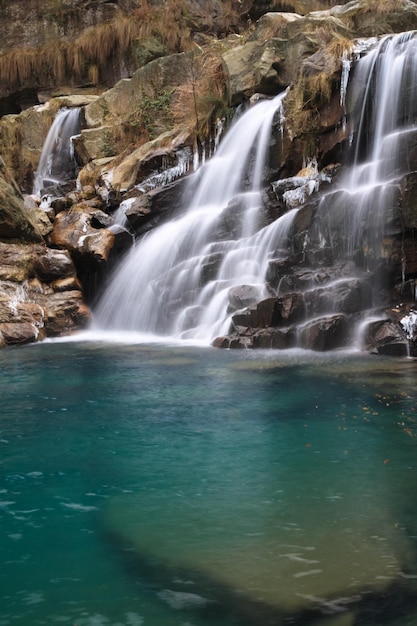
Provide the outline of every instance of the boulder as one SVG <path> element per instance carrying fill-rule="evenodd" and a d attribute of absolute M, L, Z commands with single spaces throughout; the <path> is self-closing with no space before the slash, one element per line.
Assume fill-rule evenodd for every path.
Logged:
<path fill-rule="evenodd" d="M 409 353 L 409 342 L 400 324 L 395 322 L 390 319 L 380 319 L 382 320 L 372 321 L 366 326 L 366 330 L 363 337 L 363 342 L 368 350 L 373 350 L 381 354 L 392 356 L 407 356 Z"/>
<path fill-rule="evenodd" d="M 49 241 L 52 246 L 68 250 L 77 265 L 81 264 L 83 271 L 97 269 L 107 261 L 114 244 L 114 234 L 105 228 L 101 227 L 100 220 L 101 211 L 90 207 L 85 202 L 73 205 L 68 211 L 59 213 L 56 217 L 53 230 L 49 236 Z M 107 219 L 104 213 L 103 220 Z"/>
<path fill-rule="evenodd" d="M 42 234 L 45 230 L 30 213 L 24 208 L 24 201 L 9 171 L 4 162 L 0 156 L 0 239 L 17 239 L 29 241 L 42 241 Z"/>
<path fill-rule="evenodd" d="M 49 282 L 61 278 L 74 277 L 76 271 L 69 252 L 65 250 L 59 250 L 47 248 L 43 255 L 37 255 L 34 260 L 34 274 L 42 281 Z"/>
<path fill-rule="evenodd" d="M 346 3 L 341 3 L 327 10 L 315 12 L 310 14 L 313 17 L 322 17 L 330 15 L 335 17 L 343 21 L 347 24 L 351 25 L 356 37 L 371 37 L 388 33 L 399 33 L 417 28 L 417 7 L 416 3 L 410 0 L 399 0 L 395 2 L 380 2 L 377 9 L 374 0 L 353 0 Z"/>
<path fill-rule="evenodd" d="M 112 169 L 110 178 L 112 188 L 121 191 L 125 191 L 140 181 L 153 172 L 161 169 L 164 158 L 171 156 L 181 147 L 186 143 L 190 141 L 190 136 L 189 131 L 185 128 L 178 128 L 163 133 L 156 139 L 146 143 L 128 155 Z"/>
<path fill-rule="evenodd" d="M 287 28 L 288 24 L 296 20 L 301 19 L 301 15 L 296 13 L 284 12 L 269 12 L 264 15 L 256 22 L 254 30 L 249 39 L 249 41 L 254 41 L 261 42 L 273 38 L 280 38 L 285 39 L 288 35 Z"/>
<path fill-rule="evenodd" d="M 286 72 L 279 72 L 278 69 L 286 57 L 286 42 L 276 39 L 271 39 L 262 43 L 252 41 L 231 50 L 222 55 L 224 70 L 228 80 L 231 102 L 235 104 L 257 92 L 273 95 L 284 88 L 289 84 L 289 78 Z"/>
<path fill-rule="evenodd" d="M 72 291 L 60 291 L 50 294 L 43 299 L 44 309 L 44 320 L 45 332 L 47 336 L 59 336 L 84 327 L 87 325 L 91 318 L 91 314 L 83 299 L 82 292 L 78 290 Z"/>
<path fill-rule="evenodd" d="M 346 317 L 342 315 L 334 315 L 307 322 L 300 330 L 299 337 L 299 346 L 309 350 L 324 351 L 332 350 L 347 346 L 348 332 L 348 325 Z"/>
<path fill-rule="evenodd" d="M 251 285 L 241 285 L 239 286 L 233 287 L 229 290 L 228 295 L 230 305 L 232 309 L 236 310 L 248 307 L 255 304 L 260 298 L 260 290 L 258 287 Z"/>
<path fill-rule="evenodd" d="M 97 100 L 86 107 L 86 120 L 88 128 L 94 128 L 104 126 L 110 121 L 126 119 L 126 114 L 141 110 L 145 107 L 152 110 L 155 118 L 160 116 L 162 127 L 166 125 L 166 115 L 169 102 L 161 99 L 162 94 L 169 95 L 174 89 L 179 87 L 196 69 L 200 52 L 194 51 L 190 53 L 173 54 L 156 59 L 136 71 L 131 78 L 122 79 L 113 87 L 102 94 Z M 157 120 L 153 119 L 153 125 Z"/>

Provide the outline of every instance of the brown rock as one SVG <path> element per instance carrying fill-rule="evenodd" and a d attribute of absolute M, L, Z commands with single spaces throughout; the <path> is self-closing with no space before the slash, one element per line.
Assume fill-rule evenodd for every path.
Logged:
<path fill-rule="evenodd" d="M 3 342 L 8 345 L 23 344 L 29 343 L 37 340 L 39 336 L 39 330 L 35 325 L 28 322 L 24 322 L 22 323 L 6 323 L 0 324 L 0 334 Z"/>
<path fill-rule="evenodd" d="M 34 268 L 37 277 L 43 281 L 50 281 L 75 275 L 75 268 L 70 255 L 66 250 L 55 250 L 50 248 L 46 248 L 44 254 L 38 256 L 35 261 Z"/>
<path fill-rule="evenodd" d="M 31 218 L 31 214 L 25 209 L 23 198 L 20 193 L 2 159 L 0 157 L 0 239 L 17 239 L 29 241 L 42 241 L 42 232 L 35 220 Z"/>
<path fill-rule="evenodd" d="M 114 244 L 114 234 L 101 227 L 98 210 L 90 207 L 84 203 L 75 204 L 68 212 L 62 212 L 57 215 L 53 230 L 50 236 L 51 245 L 70 251 L 75 261 L 83 264 L 83 269 L 95 269 L 107 261 Z M 94 228 L 93 223 L 100 228 Z M 102 215 L 108 219 L 107 214 Z"/>
<path fill-rule="evenodd" d="M 322 318 L 309 322 L 302 327 L 300 331 L 300 347 L 310 350 L 323 351 L 336 349 L 346 345 L 348 336 L 348 326 L 346 318 L 342 315 L 333 315 L 333 316 Z"/>
<path fill-rule="evenodd" d="M 399 323 L 393 322 L 390 318 L 369 323 L 364 336 L 364 342 L 367 349 L 370 350 L 374 349 L 380 354 L 395 356 L 407 356 L 409 349 L 409 343 Z"/>
<path fill-rule="evenodd" d="M 73 291 L 57 292 L 44 298 L 45 322 L 45 330 L 48 336 L 58 336 L 86 326 L 91 318 L 91 314 L 88 308 L 83 301 L 82 294 L 79 290 Z"/>

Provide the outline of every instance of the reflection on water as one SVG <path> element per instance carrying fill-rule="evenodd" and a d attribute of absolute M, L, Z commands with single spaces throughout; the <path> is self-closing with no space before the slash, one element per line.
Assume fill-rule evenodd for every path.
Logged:
<path fill-rule="evenodd" d="M 179 626 L 247 626 L 291 624 L 310 626 L 415 626 L 417 509 L 415 493 L 417 428 L 415 378 L 417 364 L 410 360 L 388 360 L 361 355 L 215 351 L 207 348 L 89 342 L 47 344 L 0 352 L 0 472 L 0 559 L 0 624 L 43 624 Z"/>

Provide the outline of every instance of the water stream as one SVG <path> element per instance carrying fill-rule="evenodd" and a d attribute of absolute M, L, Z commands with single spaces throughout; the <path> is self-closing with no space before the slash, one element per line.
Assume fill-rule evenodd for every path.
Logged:
<path fill-rule="evenodd" d="M 265 276 L 269 255 L 278 246 L 284 246 L 293 215 L 289 213 L 269 226 L 259 228 L 262 205 L 260 194 L 263 182 L 264 166 L 271 140 L 271 127 L 274 121 L 282 125 L 282 102 L 284 93 L 276 98 L 259 103 L 238 120 L 226 135 L 214 157 L 204 165 L 193 179 L 187 196 L 192 198 L 188 209 L 183 215 L 149 233 L 130 254 L 112 280 L 95 313 L 95 326 L 105 329 L 116 329 L 207 340 L 227 329 L 230 323 L 229 294 L 231 288 L 244 284 L 252 286 L 259 300 L 265 293 Z M 221 234 L 222 222 L 233 221 L 232 231 L 225 225 Z"/>
<path fill-rule="evenodd" d="M 35 174 L 33 189 L 33 194 L 39 197 L 50 190 L 56 193 L 56 188 L 74 178 L 76 166 L 71 139 L 75 135 L 79 133 L 80 127 L 80 108 L 75 108 L 69 109 L 63 108 L 57 114 L 45 140 L 37 170 Z"/>
<path fill-rule="evenodd" d="M 353 80 L 350 85 L 349 99 L 353 110 L 354 140 L 349 157 L 353 164 L 348 168 L 339 185 L 324 198 L 319 212 L 322 220 L 332 221 L 332 214 L 343 220 L 345 235 L 332 243 L 339 256 L 352 257 L 359 249 L 364 252 L 367 266 L 371 267 L 386 232 L 390 232 L 390 226 L 399 218 L 397 210 L 400 178 L 408 171 L 417 134 L 417 101 L 416 96 L 417 74 L 417 39 L 415 31 L 385 37 L 357 63 Z"/>

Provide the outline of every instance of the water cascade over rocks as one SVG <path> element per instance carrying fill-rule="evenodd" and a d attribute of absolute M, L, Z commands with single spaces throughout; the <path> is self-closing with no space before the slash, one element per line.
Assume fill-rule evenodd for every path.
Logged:
<path fill-rule="evenodd" d="M 265 276 L 270 254 L 278 246 L 284 246 L 292 218 L 292 212 L 262 229 L 262 202 L 260 193 L 263 185 L 264 167 L 271 141 L 271 128 L 274 122 L 282 127 L 282 102 L 284 93 L 274 99 L 262 101 L 243 115 L 229 131 L 214 157 L 205 164 L 192 179 L 187 193 L 192 199 L 189 207 L 183 215 L 147 234 L 131 252 L 114 277 L 99 305 L 95 315 L 95 325 L 101 328 L 135 331 L 208 341 L 214 337 L 229 330 L 231 314 L 235 309 L 258 301 L 266 295 Z M 241 297 L 238 292 L 241 285 L 246 286 Z"/>
<path fill-rule="evenodd" d="M 113 277 L 96 310 L 94 323 L 97 328 L 141 332 L 211 342 L 221 347 L 265 347 L 288 348 L 293 346 L 321 350 L 358 345 L 358 328 L 366 335 L 370 327 L 377 328 L 389 300 L 383 296 L 389 270 L 389 250 L 385 239 L 401 234 L 400 203 L 404 177 L 414 169 L 417 109 L 417 41 L 415 32 L 385 36 L 351 68 L 345 57 L 343 65 L 341 103 L 348 113 L 342 124 L 349 124 L 351 136 L 346 162 L 327 190 L 317 192 L 325 176 L 314 171 L 305 176 L 271 182 L 270 155 L 279 156 L 279 144 L 284 125 L 285 94 L 253 106 L 228 131 L 217 152 L 191 179 L 188 190 L 191 201 L 182 215 L 145 235 L 127 257 Z M 268 217 L 263 195 L 267 185 L 274 190 L 282 209 Z"/>
<path fill-rule="evenodd" d="M 42 151 L 38 167 L 35 175 L 33 189 L 33 194 L 40 197 L 45 193 L 54 192 L 62 185 L 75 177 L 76 165 L 71 138 L 79 133 L 80 129 L 80 108 L 62 108 L 57 114 L 46 138 Z"/>

